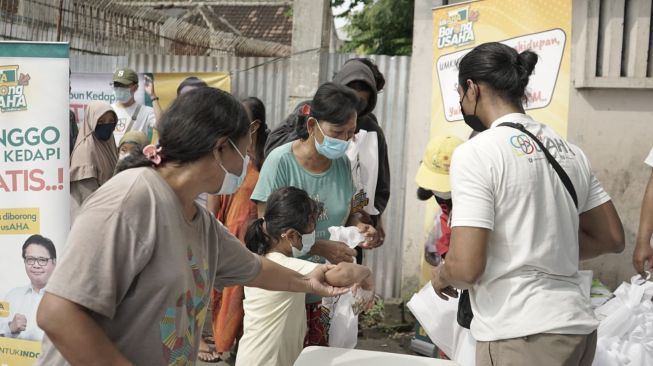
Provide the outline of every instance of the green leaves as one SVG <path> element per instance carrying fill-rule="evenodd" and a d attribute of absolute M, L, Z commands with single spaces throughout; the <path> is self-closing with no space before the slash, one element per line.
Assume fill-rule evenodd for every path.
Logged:
<path fill-rule="evenodd" d="M 352 40 L 345 43 L 340 51 L 364 54 L 410 55 L 412 50 L 413 16 L 414 0 L 379 0 L 375 1 L 365 0 L 352 0 L 348 12 L 349 24 L 346 29 Z M 362 3 L 366 6 L 360 11 L 351 11 L 356 3 Z M 338 3 L 342 4 L 346 0 L 332 0 L 332 4 Z"/>

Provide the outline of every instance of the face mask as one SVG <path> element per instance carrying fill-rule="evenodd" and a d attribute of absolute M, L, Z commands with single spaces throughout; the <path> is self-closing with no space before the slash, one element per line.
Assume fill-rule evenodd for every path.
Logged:
<path fill-rule="evenodd" d="M 113 87 L 113 92 L 115 97 L 118 102 L 124 103 L 130 100 L 132 96 L 129 88 L 119 87 Z"/>
<path fill-rule="evenodd" d="M 433 191 L 434 196 L 435 196 L 443 200 L 450 200 L 451 198 L 451 192 L 441 192 Z"/>
<path fill-rule="evenodd" d="M 323 141 L 320 145 L 315 138 L 315 146 L 319 154 L 323 155 L 329 159 L 334 160 L 339 158 L 345 155 L 349 145 L 349 141 L 345 141 L 327 136 L 325 135 L 320 126 L 316 121 L 316 124 L 323 136 Z"/>
<path fill-rule="evenodd" d="M 120 154 L 119 152 L 118 160 L 122 160 L 131 155 L 130 153 L 125 153 L 121 152 Z"/>
<path fill-rule="evenodd" d="M 305 256 L 309 253 L 311 249 L 315 242 L 316 231 L 311 232 L 313 233 L 306 234 L 302 234 L 302 248 L 300 251 L 291 244 L 292 253 L 294 258 Z"/>
<path fill-rule="evenodd" d="M 240 177 L 227 171 L 221 163 L 220 166 L 223 170 L 225 172 L 225 176 L 221 187 L 217 194 L 219 195 L 232 194 L 236 192 L 239 188 L 243 181 L 246 175 L 249 161 L 249 156 L 243 156 L 233 142 L 229 140 L 234 149 L 238 152 L 239 156 L 243 159 L 243 164 L 242 171 Z"/>
<path fill-rule="evenodd" d="M 462 102 L 466 95 L 466 91 L 465 93 L 460 101 L 461 113 L 463 116 L 464 122 L 475 131 L 480 132 L 484 132 L 487 128 L 483 124 L 476 114 L 476 110 L 478 103 L 478 92 L 477 95 L 476 102 L 475 104 L 474 113 L 470 115 L 464 113 Z"/>
<path fill-rule="evenodd" d="M 94 131 L 95 137 L 102 141 L 106 141 L 111 137 L 116 125 L 116 123 L 113 123 L 109 124 L 101 124 L 97 125 Z"/>

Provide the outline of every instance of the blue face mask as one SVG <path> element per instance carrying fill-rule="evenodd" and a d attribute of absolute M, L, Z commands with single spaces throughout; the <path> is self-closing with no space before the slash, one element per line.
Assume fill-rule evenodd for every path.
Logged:
<path fill-rule="evenodd" d="M 94 133 L 96 137 L 97 138 L 102 141 L 107 141 L 111 136 L 115 128 L 116 124 L 117 123 L 112 123 L 108 124 L 98 124 L 95 129 Z"/>
<path fill-rule="evenodd" d="M 291 244 L 291 247 L 293 255 L 296 258 L 305 256 L 309 254 L 312 247 L 315 243 L 315 236 L 316 234 L 314 230 L 312 233 L 306 234 L 302 234 L 302 249 L 300 250 L 296 248 Z"/>
<path fill-rule="evenodd" d="M 113 92 L 115 97 L 118 102 L 124 103 L 130 100 L 132 96 L 129 88 L 121 87 L 113 87 Z"/>
<path fill-rule="evenodd" d="M 323 141 L 321 144 L 317 142 L 317 140 L 314 136 L 315 142 L 315 146 L 318 152 L 329 159 L 334 160 L 344 156 L 346 153 L 349 145 L 349 141 L 345 141 L 327 136 L 323 131 L 320 126 L 316 120 L 316 124 L 323 136 Z"/>

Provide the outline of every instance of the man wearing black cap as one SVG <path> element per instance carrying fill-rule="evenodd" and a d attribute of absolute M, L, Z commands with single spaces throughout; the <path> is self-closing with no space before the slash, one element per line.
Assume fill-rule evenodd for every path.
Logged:
<path fill-rule="evenodd" d="M 135 93 L 138 88 L 139 79 L 137 74 L 134 70 L 127 68 L 122 68 L 114 71 L 112 82 L 113 90 L 116 101 L 112 106 L 118 117 L 118 121 L 114 133 L 114 138 L 117 144 L 124 134 L 129 131 L 140 131 L 146 134 L 150 140 L 156 122 L 154 110 L 150 107 L 142 105 L 136 102 L 134 98 Z M 152 95 L 153 102 L 157 101 L 158 97 Z"/>

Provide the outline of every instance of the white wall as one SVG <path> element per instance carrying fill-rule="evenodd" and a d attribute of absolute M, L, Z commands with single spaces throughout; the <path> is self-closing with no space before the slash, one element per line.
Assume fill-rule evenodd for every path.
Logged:
<path fill-rule="evenodd" d="M 416 199 L 417 186 L 414 179 L 426 145 L 429 139 L 431 122 L 432 72 L 431 68 L 433 53 L 432 47 L 433 41 L 433 31 L 432 8 L 441 5 L 442 1 L 431 1 L 415 0 L 413 43 L 410 79 L 406 139 L 407 150 L 405 156 L 405 207 L 404 214 L 402 281 L 401 293 L 404 298 L 410 297 L 418 288 L 420 277 L 425 235 L 424 225 L 426 204 Z"/>

